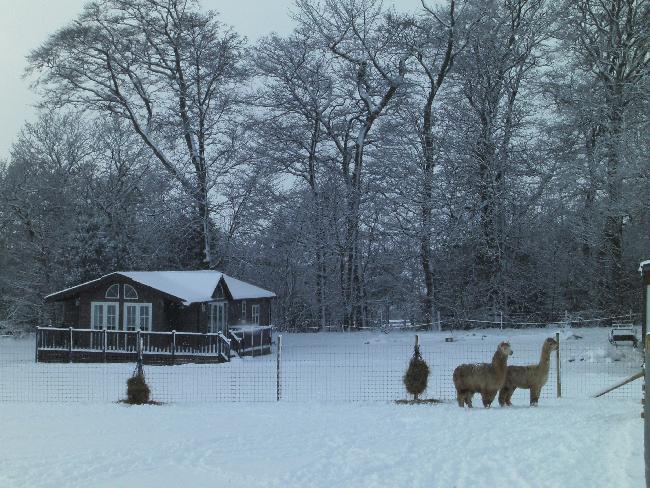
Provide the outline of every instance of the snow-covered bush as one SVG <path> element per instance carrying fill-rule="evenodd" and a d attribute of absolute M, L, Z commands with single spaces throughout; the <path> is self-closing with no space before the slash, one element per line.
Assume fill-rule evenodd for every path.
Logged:
<path fill-rule="evenodd" d="M 429 371 L 429 367 L 423 359 L 420 352 L 419 346 L 416 342 L 413 355 L 410 361 L 409 366 L 404 376 L 403 380 L 407 390 L 410 394 L 414 395 L 414 399 L 418 401 L 418 396 L 423 393 L 427 386 Z"/>
<path fill-rule="evenodd" d="M 145 380 L 144 373 L 141 367 L 136 368 L 134 375 L 127 380 L 127 398 L 126 403 L 133 404 L 145 404 L 150 402 L 150 390 Z"/>

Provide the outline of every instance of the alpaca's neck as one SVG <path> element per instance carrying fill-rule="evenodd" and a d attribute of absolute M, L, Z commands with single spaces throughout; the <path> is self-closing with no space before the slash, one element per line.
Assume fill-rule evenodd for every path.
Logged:
<path fill-rule="evenodd" d="M 497 350 L 494 355 L 492 361 L 492 366 L 498 371 L 505 371 L 507 367 L 506 362 L 507 364 L 507 356 L 503 354 L 500 350 Z"/>
<path fill-rule="evenodd" d="M 544 344 L 541 354 L 540 359 L 538 366 L 541 370 L 548 371 L 549 369 L 550 362 L 551 348 L 548 344 Z"/>

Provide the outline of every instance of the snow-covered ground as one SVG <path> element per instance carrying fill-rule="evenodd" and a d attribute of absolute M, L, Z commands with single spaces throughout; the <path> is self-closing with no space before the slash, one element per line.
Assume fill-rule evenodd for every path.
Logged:
<path fill-rule="evenodd" d="M 0 404 L 0 487 L 61 488 L 112 488 L 119 487 L 160 488 L 184 486 L 194 488 L 224 486 L 231 488 L 276 487 L 280 488 L 441 487 L 639 488 L 643 487 L 643 430 L 639 402 L 605 399 L 549 399 L 536 408 L 524 407 L 463 410 L 451 404 L 408 406 L 385 403 L 327 403 L 213 404 L 148 406 L 132 407 L 120 404 Z"/>
<path fill-rule="evenodd" d="M 275 402 L 279 391 L 282 400 L 291 402 L 332 401 L 389 401 L 406 397 L 402 378 L 413 350 L 414 334 L 405 332 L 388 333 L 364 332 L 352 333 L 283 334 L 283 347 L 278 377 L 276 344 L 272 355 L 234 360 L 226 364 L 206 365 L 146 366 L 145 373 L 156 400 L 168 403 L 191 402 Z M 125 381 L 133 372 L 134 364 L 34 364 L 34 338 L 21 339 L 0 338 L 0 401 L 95 402 L 111 402 L 124 397 Z M 447 400 L 456 398 L 451 374 L 458 363 L 489 361 L 498 343 L 504 339 L 510 341 L 514 352 L 508 364 L 537 363 L 544 338 L 555 335 L 556 329 L 529 329 L 525 330 L 491 330 L 420 333 L 421 351 L 431 370 L 426 397 Z M 586 398 L 638 371 L 642 363 L 641 353 L 627 346 L 616 348 L 607 342 L 608 328 L 576 329 L 561 329 L 561 380 L 563 397 Z M 636 381 L 609 394 L 611 398 L 641 400 L 640 382 Z M 553 356 L 548 383 L 542 393 L 542 399 L 556 397 L 556 362 Z M 527 393 L 519 390 L 512 399 L 516 404 L 527 403 Z M 454 342 L 444 341 L 453 336 Z"/>
<path fill-rule="evenodd" d="M 562 399 L 556 399 L 554 358 L 539 408 L 528 408 L 527 392 L 518 392 L 512 400 L 516 407 L 466 410 L 455 406 L 451 371 L 460 362 L 489 360 L 499 340 L 510 340 L 514 353 L 509 364 L 537 362 L 543 339 L 556 333 L 552 329 L 420 333 L 422 352 L 432 371 L 425 397 L 444 399 L 442 405 L 396 405 L 393 400 L 406 397 L 401 379 L 412 352 L 413 333 L 348 333 L 284 334 L 279 383 L 276 354 L 215 365 L 148 366 L 144 369 L 154 397 L 165 405 L 132 407 L 114 402 L 124 397 L 125 382 L 133 370 L 133 364 L 34 364 L 34 339 L 0 338 L 0 487 L 214 487 L 470 487 L 497 486 L 530 487 L 644 487 L 640 381 L 634 382 L 598 400 L 589 396 L 640 369 L 641 355 L 630 348 L 614 348 L 607 343 L 607 329 L 561 329 Z M 282 401 L 276 401 L 278 385 Z"/>

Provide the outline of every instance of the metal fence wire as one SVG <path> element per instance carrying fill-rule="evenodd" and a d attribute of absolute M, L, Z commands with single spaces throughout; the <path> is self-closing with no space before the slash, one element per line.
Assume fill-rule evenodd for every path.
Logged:
<path fill-rule="evenodd" d="M 230 362 L 215 364 L 144 365 L 145 376 L 154 400 L 165 403 L 217 402 L 387 402 L 409 398 L 402 380 L 413 352 L 414 334 L 405 332 L 392 334 L 320 333 L 328 339 L 321 345 L 313 345 L 320 339 L 312 334 L 283 334 L 281 349 L 278 336 L 274 337 L 271 354 L 249 357 L 233 357 Z M 34 337 L 0 337 L 0 402 L 114 402 L 126 397 L 126 381 L 133 373 L 134 363 L 36 363 Z M 562 397 L 590 397 L 641 370 L 642 356 L 640 351 L 631 347 L 614 348 L 606 342 L 607 330 L 603 330 L 590 339 L 571 336 L 561 341 L 560 354 Z M 421 397 L 453 402 L 456 395 L 452 379 L 453 368 L 462 363 L 489 362 L 500 339 L 495 336 L 482 335 L 479 331 L 446 343 L 442 334 L 423 334 L 420 339 L 421 352 L 430 369 L 427 389 Z M 520 340 L 519 335 L 511 341 L 514 352 L 508 364 L 530 364 L 539 362 L 542 341 Z M 607 393 L 607 397 L 623 399 L 641 399 L 641 385 L 638 380 Z M 557 360 L 552 353 L 548 379 L 541 396 L 542 400 L 557 397 Z M 528 405 L 528 391 L 517 389 L 512 404 Z M 477 397 L 474 405 L 482 405 Z"/>

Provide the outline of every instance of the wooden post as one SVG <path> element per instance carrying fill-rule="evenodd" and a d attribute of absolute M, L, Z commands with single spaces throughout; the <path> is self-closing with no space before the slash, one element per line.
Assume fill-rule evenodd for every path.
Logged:
<path fill-rule="evenodd" d="M 556 332 L 556 341 L 558 344 L 556 351 L 556 384 L 557 398 L 561 398 L 561 377 L 560 354 L 560 336 L 559 332 Z"/>
<path fill-rule="evenodd" d="M 35 340 L 35 362 L 38 362 L 38 357 L 39 339 L 40 335 L 41 331 L 40 332 L 40 327 L 37 327 L 36 331 Z"/>
<path fill-rule="evenodd" d="M 103 328 L 103 337 L 102 341 L 103 343 L 102 348 L 103 362 L 106 363 L 107 359 L 107 353 L 106 355 L 107 347 L 107 330 Z"/>
<path fill-rule="evenodd" d="M 38 362 L 38 356 L 39 344 L 41 333 L 41 328 L 39 327 L 37 327 L 35 339 L 35 362 Z"/>
<path fill-rule="evenodd" d="M 618 382 L 612 386 L 606 388 L 593 396 L 595 399 L 628 384 L 631 382 L 644 376 L 644 369 L 628 377 L 623 380 Z"/>
<path fill-rule="evenodd" d="M 415 336 L 415 346 L 414 353 L 419 353 L 419 336 L 417 333 Z M 414 394 L 414 399 L 416 403 L 418 400 L 418 393 Z"/>
<path fill-rule="evenodd" d="M 645 461 L 645 477 L 646 487 L 650 481 L 650 407 L 648 406 L 649 402 L 645 393 L 648 387 L 647 386 L 650 382 L 650 335 L 646 334 L 644 344 L 645 342 L 645 365 L 644 363 L 645 375 L 643 393 L 644 402 L 643 403 L 643 439 L 644 445 L 643 454 Z"/>
<path fill-rule="evenodd" d="M 69 361 L 71 364 L 72 360 L 72 350 L 73 332 L 73 328 L 71 327 L 69 327 L 69 345 L 68 349 Z"/>
<path fill-rule="evenodd" d="M 142 364 L 142 343 L 141 330 L 139 329 L 138 328 L 136 337 L 137 343 L 136 349 L 137 353 L 137 359 L 138 363 Z"/>
<path fill-rule="evenodd" d="M 171 353 L 171 359 L 173 364 L 175 362 L 176 344 L 176 340 L 175 335 L 176 337 L 176 331 L 174 330 L 172 330 L 172 334 Z"/>
<path fill-rule="evenodd" d="M 276 401 L 280 401 L 281 397 L 281 367 L 282 345 L 282 337 L 281 333 L 278 337 L 278 342 L 276 360 Z"/>

